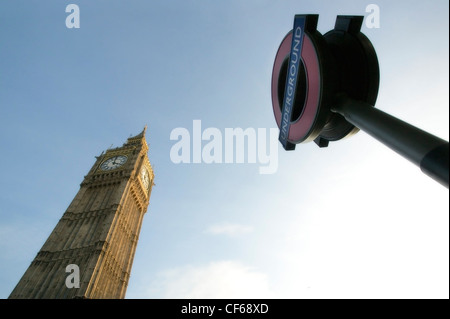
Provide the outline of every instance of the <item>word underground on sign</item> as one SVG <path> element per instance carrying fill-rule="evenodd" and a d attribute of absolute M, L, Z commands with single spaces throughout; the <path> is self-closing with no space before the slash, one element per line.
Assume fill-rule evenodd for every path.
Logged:
<path fill-rule="evenodd" d="M 225 128 L 224 134 L 217 128 L 209 127 L 202 131 L 201 124 L 201 120 L 193 120 L 192 135 L 187 128 L 178 127 L 172 130 L 169 139 L 177 141 L 172 147 L 170 151 L 170 157 L 172 162 L 176 164 L 183 163 L 204 163 L 208 164 L 215 163 L 219 164 L 224 163 L 230 164 L 235 163 L 244 163 L 246 153 L 247 155 L 247 163 L 256 163 L 256 159 L 262 164 L 259 168 L 259 174 L 272 174 L 276 172 L 278 168 L 278 129 L 274 128 L 269 128 L 269 144 L 267 141 L 266 128 L 248 128 L 244 130 L 241 128 Z M 244 145 L 247 144 L 247 153 Z M 204 140 L 208 143 L 203 145 Z M 267 145 L 269 146 L 267 154 Z"/>

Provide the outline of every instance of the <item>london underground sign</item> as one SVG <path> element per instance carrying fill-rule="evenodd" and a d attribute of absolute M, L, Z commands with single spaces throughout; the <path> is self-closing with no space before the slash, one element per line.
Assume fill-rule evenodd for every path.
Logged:
<path fill-rule="evenodd" d="M 293 28 L 281 42 L 274 61 L 271 86 L 273 112 L 277 124 L 280 130 L 279 139 L 285 150 L 294 150 L 296 144 L 314 141 L 320 147 L 327 147 L 329 143 L 353 135 L 361 129 L 415 164 L 425 173 L 448 188 L 449 182 L 449 143 L 379 110 L 374 107 L 378 93 L 379 83 L 379 68 L 377 56 L 374 47 L 367 37 L 360 31 L 363 20 L 363 16 L 337 16 L 335 28 L 323 35 L 317 31 L 318 15 L 295 15 Z"/>

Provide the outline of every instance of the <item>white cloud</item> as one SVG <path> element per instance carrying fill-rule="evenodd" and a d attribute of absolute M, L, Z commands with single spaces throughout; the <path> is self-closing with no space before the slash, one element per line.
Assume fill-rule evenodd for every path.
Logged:
<path fill-rule="evenodd" d="M 152 295 L 152 290 L 157 290 L 158 299 L 159 298 L 201 299 L 199 298 L 218 299 L 235 298 L 239 299 L 250 298 L 271 298 L 272 295 L 269 288 L 268 279 L 266 274 L 235 261 L 219 261 L 199 266 L 184 266 L 168 270 L 159 274 L 147 294 Z M 145 298 L 154 296 L 140 296 Z"/>
<path fill-rule="evenodd" d="M 210 226 L 206 231 L 206 233 L 212 234 L 214 235 L 218 235 L 222 234 L 230 236 L 235 236 L 252 232 L 254 227 L 237 224 L 225 223 L 221 223 L 223 224 L 218 224 Z"/>

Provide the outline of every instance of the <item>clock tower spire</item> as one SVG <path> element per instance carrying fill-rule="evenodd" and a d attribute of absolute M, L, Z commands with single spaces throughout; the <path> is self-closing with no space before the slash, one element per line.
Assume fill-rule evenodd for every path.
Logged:
<path fill-rule="evenodd" d="M 140 134 L 131 137 L 120 147 L 107 150 L 97 157 L 94 164 L 82 181 L 79 191 L 15 288 L 8 298 L 124 298 L 126 291 L 143 218 L 148 206 L 154 179 L 154 173 L 147 154 L 149 149 L 145 136 L 147 125 Z"/>

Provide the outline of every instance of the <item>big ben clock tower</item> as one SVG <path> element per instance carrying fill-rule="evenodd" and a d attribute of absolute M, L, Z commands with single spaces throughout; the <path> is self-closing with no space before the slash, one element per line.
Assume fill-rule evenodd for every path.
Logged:
<path fill-rule="evenodd" d="M 77 194 L 33 261 L 8 298 L 124 298 L 126 291 L 143 217 L 147 209 L 153 184 L 154 174 L 147 155 L 148 147 L 145 137 L 146 127 L 138 136 L 130 137 L 122 147 L 109 149 L 96 158 L 96 162 L 85 177 Z"/>

